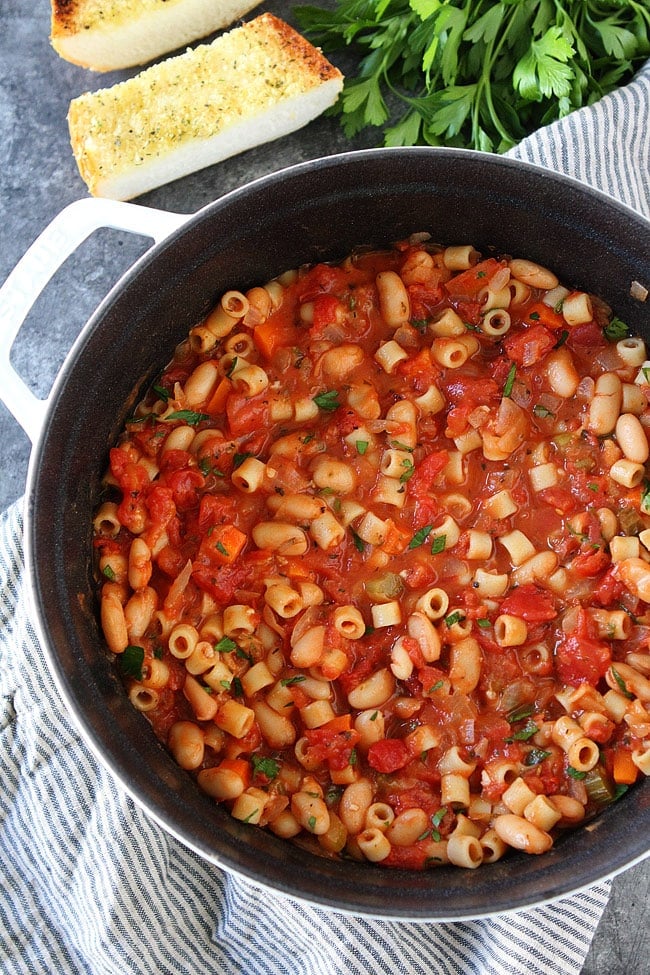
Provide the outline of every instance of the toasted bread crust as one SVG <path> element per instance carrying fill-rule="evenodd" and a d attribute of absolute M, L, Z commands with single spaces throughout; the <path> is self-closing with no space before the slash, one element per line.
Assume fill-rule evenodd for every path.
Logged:
<path fill-rule="evenodd" d="M 153 66 L 135 77 L 111 87 L 72 100 L 68 117 L 73 151 L 82 176 L 92 194 L 124 199 L 301 127 L 335 101 L 342 87 L 342 74 L 315 48 L 290 26 L 268 12 L 212 42 Z"/>
<path fill-rule="evenodd" d="M 67 60 L 92 70 L 103 71 L 125 68 L 147 63 L 162 55 L 229 26 L 256 6 L 259 0 L 136 0 L 51 0 L 51 43 L 59 55 Z"/>

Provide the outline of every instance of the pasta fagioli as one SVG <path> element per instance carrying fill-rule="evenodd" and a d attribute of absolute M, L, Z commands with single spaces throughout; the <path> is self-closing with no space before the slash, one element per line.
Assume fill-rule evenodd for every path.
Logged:
<path fill-rule="evenodd" d="M 630 335 L 609 342 L 606 306 L 588 293 L 560 284 L 555 271 L 523 258 L 484 257 L 468 243 L 441 247 L 418 235 L 384 251 L 359 251 L 339 265 L 304 266 L 246 291 L 230 290 L 189 335 L 111 449 L 102 502 L 93 519 L 101 627 L 129 697 L 187 774 L 237 819 L 319 852 L 390 867 L 426 868 L 445 863 L 470 870 L 513 851 L 544 854 L 560 830 L 580 823 L 650 772 L 650 440 L 650 372 L 644 342 Z"/>

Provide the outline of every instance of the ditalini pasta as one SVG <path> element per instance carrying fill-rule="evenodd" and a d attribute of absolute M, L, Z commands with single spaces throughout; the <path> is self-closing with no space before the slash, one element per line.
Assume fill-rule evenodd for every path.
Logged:
<path fill-rule="evenodd" d="M 358 251 L 340 264 L 302 267 L 245 293 L 229 291 L 177 349 L 173 360 L 132 415 L 112 451 L 94 527 L 101 624 L 130 698 L 183 769 L 237 818 L 323 854 L 414 870 L 446 863 L 473 869 L 514 849 L 536 855 L 550 849 L 559 831 L 583 822 L 650 772 L 650 483 L 648 479 L 650 367 L 644 346 L 598 297 L 566 288 L 552 271 L 523 258 L 481 256 L 472 245 L 438 246 L 421 234 L 383 251 Z"/>

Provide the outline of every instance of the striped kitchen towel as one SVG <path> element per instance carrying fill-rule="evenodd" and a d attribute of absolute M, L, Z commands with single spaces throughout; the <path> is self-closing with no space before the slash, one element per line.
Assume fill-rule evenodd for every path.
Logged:
<path fill-rule="evenodd" d="M 30 623 L 23 577 L 21 512 L 17 503 L 0 517 L 0 758 L 2 765 L 0 805 L 0 967 L 4 975 L 127 975 L 375 975 L 398 972 L 402 975 L 551 975 L 579 973 L 609 894 L 609 882 L 535 910 L 481 920 L 434 925 L 354 918 L 274 895 L 238 877 L 224 873 L 189 850 L 146 817 L 87 750 L 65 712 Z"/>
<path fill-rule="evenodd" d="M 0 760 L 0 967 L 6 975 L 78 975 L 204 975 L 381 975 L 394 972 L 434 975 L 578 975 L 609 894 L 609 882 L 533 910 L 482 920 L 433 925 L 354 918 L 271 894 L 204 861 L 148 819 L 90 754 L 66 714 L 30 623 L 23 575 L 21 507 L 14 505 L 0 519 Z M 650 216 L 650 62 L 628 87 L 526 139 L 511 155 L 562 171 L 615 196 Z"/>

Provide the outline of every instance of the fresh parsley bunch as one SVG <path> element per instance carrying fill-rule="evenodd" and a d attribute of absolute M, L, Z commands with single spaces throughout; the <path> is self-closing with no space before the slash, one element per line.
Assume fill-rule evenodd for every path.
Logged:
<path fill-rule="evenodd" d="M 433 0 L 337 0 L 333 10 L 301 5 L 294 10 L 302 30 L 327 53 L 348 47 L 360 56 L 356 76 L 347 77 L 342 95 L 333 111 L 341 114 L 344 131 L 350 138 L 368 126 L 382 127 L 386 146 L 424 144 L 466 147 L 503 153 L 532 131 L 598 99 L 628 79 L 650 53 L 650 4 L 645 0 Z"/>

